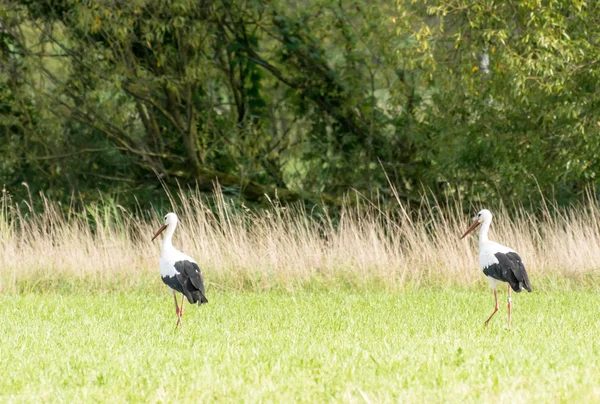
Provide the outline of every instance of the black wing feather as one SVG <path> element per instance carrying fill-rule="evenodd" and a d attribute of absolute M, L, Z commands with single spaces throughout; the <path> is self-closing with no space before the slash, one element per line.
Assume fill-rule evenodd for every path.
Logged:
<path fill-rule="evenodd" d="M 502 253 L 496 253 L 495 256 L 498 260 L 498 264 L 495 264 L 483 270 L 485 274 L 499 280 L 509 283 L 512 289 L 516 292 L 520 292 L 524 289 L 531 292 L 532 290 L 524 265 L 519 255 L 515 252 L 510 252 L 506 254 Z"/>
<path fill-rule="evenodd" d="M 208 303 L 205 294 L 205 287 L 200 269 L 196 263 L 187 260 L 183 261 L 179 261 L 174 264 L 175 268 L 179 273 L 176 277 L 182 285 L 183 293 L 191 304 L 199 303 L 198 304 Z"/>

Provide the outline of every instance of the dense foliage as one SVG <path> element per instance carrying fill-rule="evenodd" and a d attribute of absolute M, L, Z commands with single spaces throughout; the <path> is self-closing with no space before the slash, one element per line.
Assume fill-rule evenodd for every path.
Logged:
<path fill-rule="evenodd" d="M 258 202 L 266 192 L 284 200 L 335 201 L 350 189 L 387 195 L 392 183 L 403 198 L 414 199 L 425 187 L 438 196 L 462 194 L 467 199 L 489 201 L 498 197 L 523 203 L 539 196 L 538 189 L 568 204 L 584 190 L 597 185 L 600 117 L 597 86 L 600 28 L 600 7 L 596 2 L 576 0 L 481 1 L 461 0 L 374 2 L 363 0 L 226 0 L 118 1 L 4 0 L 0 5 L 0 180 L 14 194 L 26 192 L 21 183 L 57 199 L 68 199 L 73 193 L 89 199 L 106 193 L 131 202 L 133 195 L 146 201 L 160 194 L 161 183 L 196 185 L 208 191 L 216 179 L 228 193 Z"/>

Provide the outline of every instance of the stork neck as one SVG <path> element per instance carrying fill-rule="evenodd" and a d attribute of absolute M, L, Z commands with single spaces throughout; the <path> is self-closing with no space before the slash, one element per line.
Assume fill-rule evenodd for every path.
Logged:
<path fill-rule="evenodd" d="M 489 241 L 488 234 L 489 229 L 491 224 L 491 221 L 484 221 L 481 226 L 479 232 L 479 244 L 484 243 Z"/>
<path fill-rule="evenodd" d="M 168 249 L 172 249 L 173 247 L 172 243 L 172 239 L 177 223 L 173 223 L 168 226 L 165 231 L 165 235 L 163 239 L 162 246 L 162 250 Z"/>

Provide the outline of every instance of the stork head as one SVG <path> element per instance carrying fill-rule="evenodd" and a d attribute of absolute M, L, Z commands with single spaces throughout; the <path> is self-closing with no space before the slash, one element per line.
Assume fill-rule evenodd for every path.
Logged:
<path fill-rule="evenodd" d="M 164 216 L 164 223 L 158 230 L 152 239 L 152 241 L 162 233 L 167 227 L 172 226 L 176 226 L 178 221 L 178 218 L 176 214 L 172 212 L 169 213 Z"/>
<path fill-rule="evenodd" d="M 461 239 L 467 236 L 467 235 L 481 224 L 485 222 L 491 222 L 492 218 L 492 214 L 489 210 L 485 209 L 482 209 L 474 218 L 474 222 L 461 238 Z"/>

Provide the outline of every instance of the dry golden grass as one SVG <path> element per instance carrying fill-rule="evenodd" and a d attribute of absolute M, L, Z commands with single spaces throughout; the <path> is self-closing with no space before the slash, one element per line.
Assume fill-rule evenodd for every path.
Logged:
<path fill-rule="evenodd" d="M 307 283 L 341 281 L 357 284 L 379 283 L 394 288 L 414 283 L 469 284 L 480 281 L 483 277 L 478 267 L 476 235 L 460 241 L 462 234 L 471 222 L 471 215 L 464 215 L 460 202 L 439 204 L 424 203 L 419 207 L 409 207 L 398 201 L 393 207 L 384 208 L 359 196 L 345 207 L 335 222 L 326 215 L 317 215 L 297 207 L 283 207 L 274 202 L 271 207 L 258 212 L 236 207 L 219 193 L 210 201 L 196 193 L 180 191 L 171 201 L 181 221 L 173 241 L 175 245 L 198 261 L 209 284 L 218 287 L 240 289 L 244 288 L 293 287 Z M 40 196 L 43 207 L 40 213 L 21 209 L 4 193 L 0 218 L 0 291 L 15 291 L 24 280 L 33 289 L 47 281 L 84 280 L 96 289 L 108 286 L 128 287 L 153 279 L 158 280 L 159 241 L 150 241 L 165 212 L 147 220 L 112 203 L 90 206 L 78 213 L 65 214 L 61 206 Z M 591 197 L 586 202 L 566 210 L 551 209 L 544 205 L 535 216 L 522 209 L 513 209 L 511 216 L 504 207 L 495 209 L 490 238 L 517 250 L 524 259 L 534 286 L 536 279 L 546 275 L 577 278 L 596 272 L 600 266 L 600 205 Z"/>

